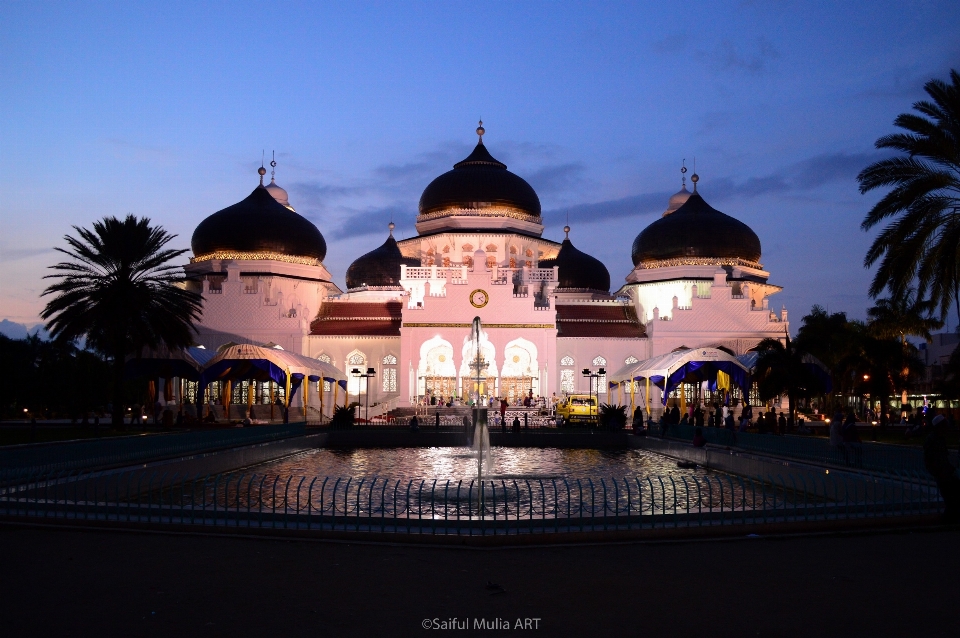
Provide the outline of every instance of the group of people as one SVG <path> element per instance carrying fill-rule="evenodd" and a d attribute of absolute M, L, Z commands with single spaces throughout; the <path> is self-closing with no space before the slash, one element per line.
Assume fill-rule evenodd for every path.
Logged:
<path fill-rule="evenodd" d="M 759 409 L 754 420 L 754 408 L 748 403 L 743 404 L 738 415 L 736 415 L 736 408 L 715 403 L 711 406 L 690 404 L 682 415 L 678 405 L 663 411 L 658 424 L 663 435 L 670 425 L 690 425 L 701 428 L 706 427 L 724 428 L 733 431 L 745 432 L 752 427 L 761 433 L 786 434 L 788 427 L 788 419 L 784 412 L 777 413 L 776 409 L 771 407 L 765 412 Z M 635 412 L 633 423 L 637 423 L 637 410 L 642 414 L 642 410 L 638 407 Z"/>
<path fill-rule="evenodd" d="M 507 433 L 507 420 L 505 414 L 505 405 L 499 417 L 494 413 L 489 425 L 490 429 L 498 429 L 503 433 Z M 511 426 L 511 430 L 515 433 L 519 433 L 524 429 L 529 429 L 529 422 L 525 412 L 522 426 L 519 414 L 515 414 Z M 464 432 L 471 441 L 475 428 L 471 418 L 466 415 L 462 415 L 462 423 Z M 411 419 L 409 425 L 411 431 L 416 432 L 420 430 L 420 421 L 418 416 L 414 415 Z M 439 411 L 434 414 L 434 424 L 435 430 L 440 431 L 441 419 Z"/>
<path fill-rule="evenodd" d="M 544 409 L 550 407 L 554 408 L 559 401 L 555 392 L 550 400 L 539 395 L 535 396 L 531 389 L 527 394 L 518 396 L 513 399 L 491 396 L 481 398 L 481 405 L 485 404 L 489 408 L 493 408 L 502 403 L 515 407 L 534 407 Z M 465 400 L 453 395 L 446 397 L 429 393 L 419 399 L 418 404 L 423 405 L 452 407 L 465 405 L 474 407 L 474 399 Z"/>

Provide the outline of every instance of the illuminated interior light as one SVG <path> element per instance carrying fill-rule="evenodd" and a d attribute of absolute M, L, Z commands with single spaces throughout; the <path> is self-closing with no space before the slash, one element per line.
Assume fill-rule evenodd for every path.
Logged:
<path fill-rule="evenodd" d="M 312 266 L 322 266 L 322 262 L 316 258 L 295 256 L 272 252 L 245 252 L 218 251 L 211 253 L 190 258 L 190 263 L 199 263 L 212 260 L 268 260 Z"/>
<path fill-rule="evenodd" d="M 763 266 L 758 262 L 754 262 L 738 258 L 683 257 L 646 262 L 643 262 L 636 266 L 636 269 L 653 269 L 666 267 L 683 266 L 715 265 L 726 266 L 739 266 L 753 268 L 762 270 Z"/>

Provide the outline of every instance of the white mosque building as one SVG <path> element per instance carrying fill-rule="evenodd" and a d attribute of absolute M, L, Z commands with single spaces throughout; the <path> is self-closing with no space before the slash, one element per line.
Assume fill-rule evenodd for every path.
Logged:
<path fill-rule="evenodd" d="M 747 225 L 712 208 L 697 191 L 698 175 L 692 175 L 693 191 L 684 188 L 670 198 L 667 210 L 637 236 L 632 249 L 634 268 L 614 291 L 605 265 L 574 247 L 569 226 L 562 244 L 544 238 L 540 200 L 531 186 L 491 155 L 484 143 L 482 122 L 478 142 L 470 155 L 427 185 L 420 199 L 415 236 L 397 240 L 392 223 L 383 245 L 356 259 L 347 270 L 344 290 L 334 283 L 324 264 L 327 243 L 315 225 L 297 213 L 273 178 L 264 186 L 265 169 L 260 168 L 260 183 L 245 199 L 202 220 L 191 237 L 192 258 L 185 268 L 189 286 L 203 295 L 203 314 L 196 341 L 208 350 L 246 343 L 280 348 L 332 364 L 348 375 L 348 396 L 375 404 L 403 407 L 433 396 L 467 396 L 478 389 L 485 395 L 511 397 L 608 390 L 605 382 L 584 377 L 583 369 L 607 371 L 682 348 L 714 347 L 740 356 L 766 337 L 782 338 L 788 328 L 786 311 L 775 313 L 768 308 L 769 296 L 780 291 L 761 266 L 761 241 Z M 482 319 L 481 370 L 476 369 L 477 352 L 469 334 L 474 316 Z M 351 375 L 372 368 L 372 378 Z"/>

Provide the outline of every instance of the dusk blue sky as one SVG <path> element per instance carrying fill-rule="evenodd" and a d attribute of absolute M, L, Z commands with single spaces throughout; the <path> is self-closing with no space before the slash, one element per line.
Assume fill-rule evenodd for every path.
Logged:
<path fill-rule="evenodd" d="M 428 182 L 471 152 L 482 116 L 489 151 L 535 187 L 543 204 L 546 237 L 559 241 L 568 214 L 574 244 L 605 262 L 616 290 L 630 270 L 633 237 L 662 213 L 669 195 L 680 188 L 680 161 L 697 162 L 701 193 L 710 204 L 750 225 L 762 240 L 764 265 L 784 291 L 771 299 L 771 307 L 787 306 L 794 329 L 813 303 L 864 318 L 870 274 L 861 264 L 871 237 L 858 227 L 877 196 L 860 196 L 854 176 L 878 156 L 873 141 L 893 130 L 892 120 L 923 96 L 923 82 L 960 67 L 960 2 L 470 3 L 116 3 L 6 3 L 0 31 L 0 319 L 37 324 L 45 271 L 72 225 L 88 226 L 103 215 L 144 214 L 178 235 L 176 246 L 187 248 L 194 228 L 204 217 L 245 197 L 256 185 L 262 150 L 277 152 L 277 182 L 289 190 L 291 203 L 318 226 L 328 241 L 327 265 L 339 285 L 351 260 L 381 244 L 392 215 L 400 238 L 413 235 L 419 195 Z"/>

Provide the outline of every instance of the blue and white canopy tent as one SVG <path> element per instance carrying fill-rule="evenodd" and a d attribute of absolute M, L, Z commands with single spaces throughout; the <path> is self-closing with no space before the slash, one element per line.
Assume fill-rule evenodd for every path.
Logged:
<path fill-rule="evenodd" d="M 670 393 L 684 383 L 710 382 L 715 388 L 720 374 L 726 375 L 729 381 L 743 389 L 750 388 L 750 373 L 747 367 L 734 356 L 722 350 L 714 348 L 697 348 L 678 350 L 625 366 L 608 376 L 611 387 L 621 386 L 626 383 L 630 383 L 632 404 L 634 381 L 646 381 L 645 401 L 649 411 L 650 405 L 650 385 L 659 389 L 661 402 L 665 407 Z"/>
<path fill-rule="evenodd" d="M 274 382 L 285 389 L 285 405 L 289 408 L 298 389 L 305 388 L 301 403 L 305 416 L 309 399 L 309 382 L 327 381 L 333 386 L 335 404 L 338 387 L 343 389 L 346 398 L 347 376 L 331 364 L 283 350 L 246 344 L 225 347 L 203 367 L 200 376 L 200 386 L 198 396 L 203 397 L 206 387 L 213 381 L 249 381 Z M 323 412 L 323 389 L 320 385 L 320 405 Z"/>

